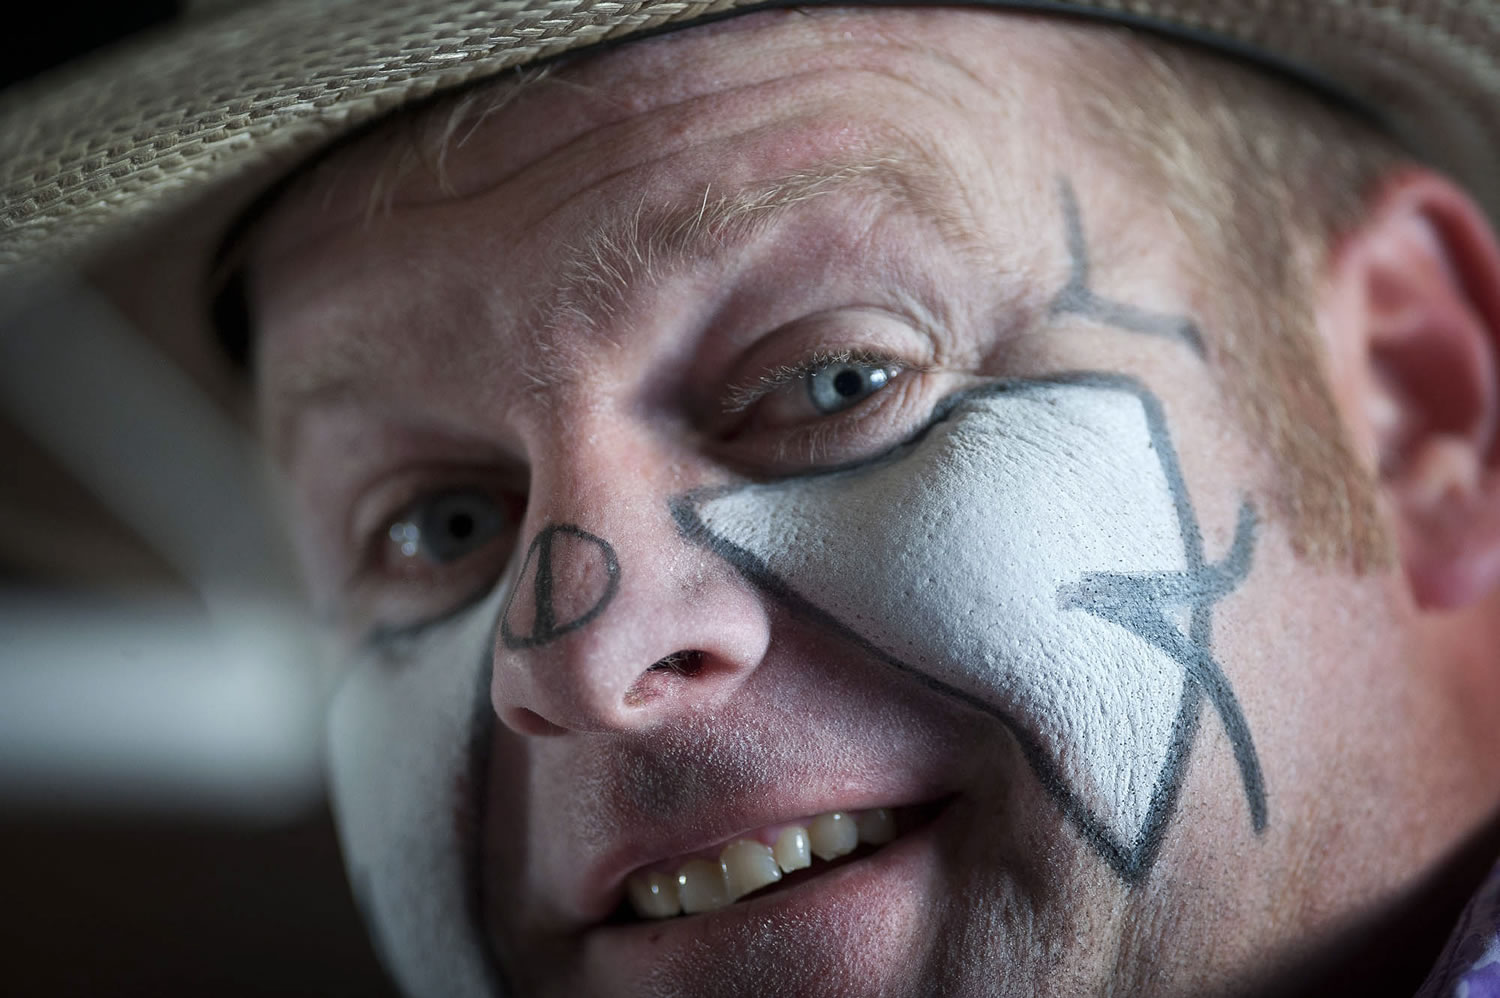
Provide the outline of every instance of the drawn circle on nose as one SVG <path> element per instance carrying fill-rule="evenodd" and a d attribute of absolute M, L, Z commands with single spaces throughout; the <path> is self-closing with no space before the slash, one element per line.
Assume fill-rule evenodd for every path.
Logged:
<path fill-rule="evenodd" d="M 501 614 L 500 633 L 507 649 L 518 650 L 542 646 L 584 627 L 600 615 L 617 594 L 621 570 L 615 550 L 607 541 L 573 524 L 551 524 L 539 531 L 529 547 L 518 577 Z"/>

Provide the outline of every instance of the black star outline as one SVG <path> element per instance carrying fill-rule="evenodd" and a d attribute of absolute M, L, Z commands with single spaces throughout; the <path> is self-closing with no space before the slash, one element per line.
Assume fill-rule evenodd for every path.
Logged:
<path fill-rule="evenodd" d="M 1228 555 L 1218 564 L 1202 564 L 1179 573 L 1093 573 L 1059 592 L 1059 608 L 1083 610 L 1133 633 L 1183 666 L 1190 683 L 1197 685 L 1217 709 L 1229 737 L 1244 786 L 1254 831 L 1261 833 L 1267 825 L 1267 807 L 1263 776 L 1246 720 L 1227 677 L 1210 651 L 1213 606 L 1236 590 L 1249 573 L 1257 523 L 1253 507 L 1247 501 L 1241 505 L 1233 545 Z M 1168 616 L 1170 608 L 1191 608 L 1191 635 L 1184 635 Z"/>
<path fill-rule="evenodd" d="M 1201 533 L 1159 401 L 1148 392 L 1141 394 L 1173 496 L 1188 567 L 1181 573 L 1094 573 L 1059 592 L 1059 607 L 1085 611 L 1133 633 L 1184 667 L 1187 679 L 1172 738 L 1174 762 L 1167 766 L 1155 790 L 1148 814 L 1151 818 L 1135 848 L 1124 858 L 1131 868 L 1149 869 L 1160 847 L 1162 832 L 1175 807 L 1189 752 L 1195 739 L 1204 695 L 1211 701 L 1223 722 L 1242 779 L 1253 830 L 1259 835 L 1269 823 L 1264 778 L 1248 724 L 1230 683 L 1212 653 L 1213 608 L 1233 592 L 1249 573 L 1256 539 L 1257 517 L 1249 500 L 1242 501 L 1231 551 L 1218 565 L 1207 564 Z M 1127 332 L 1179 340 L 1203 360 L 1207 351 L 1200 327 L 1191 317 L 1156 312 L 1100 296 L 1091 286 L 1092 265 L 1079 200 L 1070 179 L 1059 177 L 1058 188 L 1070 265 L 1069 278 L 1048 309 L 1052 316 L 1074 314 Z M 1188 609 L 1191 617 L 1187 635 L 1169 617 L 1172 609 Z"/>
<path fill-rule="evenodd" d="M 1102 372 L 1075 372 L 1037 380 L 1002 380 L 951 396 L 937 405 L 927 423 L 909 439 L 876 458 L 841 467 L 820 469 L 798 479 L 847 474 L 901 459 L 965 401 L 994 392 L 1026 393 L 1061 385 L 1129 392 L 1139 400 L 1176 513 L 1187 567 L 1179 572 L 1091 573 L 1057 593 L 1060 609 L 1084 611 L 1127 631 L 1164 654 L 1185 671 L 1166 758 L 1155 782 L 1147 813 L 1133 842 L 1120 842 L 1064 778 L 1040 742 L 1009 713 L 963 689 L 936 679 L 889 653 L 798 592 L 760 557 L 711 531 L 699 512 L 707 501 L 752 485 L 706 489 L 676 497 L 668 503 L 681 535 L 723 557 L 749 581 L 796 614 L 832 632 L 925 687 L 992 716 L 1012 732 L 1029 764 L 1064 814 L 1109 865 L 1128 883 L 1141 883 L 1156 861 L 1169 821 L 1176 812 L 1191 751 L 1197 739 L 1205 696 L 1214 706 L 1225 727 L 1243 784 L 1253 830 L 1259 835 L 1268 825 L 1268 805 L 1263 775 L 1250 729 L 1231 685 L 1212 651 L 1213 610 L 1248 577 L 1257 540 L 1258 518 L 1251 502 L 1242 501 L 1230 550 L 1217 564 L 1207 562 L 1201 531 L 1159 399 L 1143 383 L 1127 375 Z M 1199 324 L 1189 317 L 1159 313 L 1102 297 L 1091 288 L 1091 265 L 1079 201 L 1069 180 L 1059 179 L 1059 192 L 1071 265 L 1068 281 L 1050 305 L 1049 315 L 1077 315 L 1127 332 L 1180 341 L 1202 359 L 1207 354 Z M 1187 635 L 1171 618 L 1172 611 L 1184 609 L 1191 615 Z"/>
<path fill-rule="evenodd" d="M 802 619 L 832 633 L 924 687 L 995 718 L 1012 733 L 1030 767 L 1066 817 L 1114 871 L 1130 884 L 1143 881 L 1156 859 L 1170 818 L 1175 811 L 1206 693 L 1224 718 L 1250 801 L 1252 821 L 1258 831 L 1266 826 L 1265 792 L 1255 748 L 1232 688 L 1210 652 L 1212 609 L 1248 575 L 1256 538 L 1256 517 L 1249 503 L 1242 504 L 1234 545 L 1223 562 L 1207 564 L 1199 528 L 1159 399 L 1142 383 L 1128 375 L 1102 372 L 1073 372 L 1040 379 L 1010 379 L 991 382 L 940 401 L 927 423 L 908 440 L 869 460 L 776 481 L 769 486 L 854 474 L 907 458 L 931 432 L 969 401 L 996 394 L 1028 395 L 1063 386 L 1129 393 L 1142 405 L 1152 450 L 1157 456 L 1177 517 L 1187 566 L 1182 572 L 1094 573 L 1058 592 L 1063 608 L 1091 612 L 1136 634 L 1184 668 L 1185 676 L 1165 760 L 1155 782 L 1145 818 L 1133 842 L 1121 842 L 1063 776 L 1052 756 L 1022 720 L 978 695 L 930 675 L 892 654 L 796 590 L 758 555 L 712 531 L 700 512 L 712 500 L 762 484 L 725 486 L 691 492 L 671 500 L 669 508 L 682 536 L 722 557 L 748 581 Z M 1185 636 L 1167 615 L 1176 607 L 1191 607 L 1191 633 Z"/>
<path fill-rule="evenodd" d="M 1237 590 L 1251 571 L 1259 521 L 1249 500 L 1241 502 L 1230 552 L 1218 563 L 1207 562 L 1202 535 L 1160 401 L 1145 386 L 1128 379 L 1098 375 L 1077 379 L 1101 384 L 1108 380 L 1132 386 L 1145 411 L 1153 445 L 1174 503 L 1186 562 L 1184 570 L 1170 572 L 1092 573 L 1058 591 L 1059 609 L 1084 611 L 1128 631 L 1184 668 L 1185 680 L 1171 737 L 1169 753 L 1155 787 L 1140 834 L 1133 844 L 1106 842 L 1104 851 L 1113 853 L 1112 862 L 1127 880 L 1140 880 L 1153 864 L 1163 842 L 1165 828 L 1176 809 L 1191 749 L 1195 743 L 1205 695 L 1219 713 L 1239 769 L 1253 830 L 1259 835 L 1268 825 L 1268 806 L 1264 778 L 1250 729 L 1230 682 L 1211 651 L 1214 606 Z M 1191 616 L 1187 635 L 1171 618 L 1172 610 L 1187 608 Z"/>

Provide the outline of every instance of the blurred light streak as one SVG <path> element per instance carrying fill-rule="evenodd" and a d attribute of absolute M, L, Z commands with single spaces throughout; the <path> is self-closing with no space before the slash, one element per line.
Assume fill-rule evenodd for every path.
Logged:
<path fill-rule="evenodd" d="M 270 513 L 268 474 L 253 444 L 223 413 L 87 285 L 56 276 L 30 285 L 0 315 L 0 408 L 197 588 L 213 612 L 221 604 L 231 609 L 245 593 L 260 599 L 293 598 L 296 588 L 287 546 Z"/>
<path fill-rule="evenodd" d="M 23 592 L 0 593 L 0 802 L 226 812 L 275 820 L 316 804 L 321 790 L 321 714 L 326 681 L 282 534 L 271 512 L 269 476 L 250 439 L 90 287 L 63 275 L 50 275 L 0 296 L 0 409 L 163 557 L 196 591 L 202 602 L 100 604 Z"/>
<path fill-rule="evenodd" d="M 107 606 L 51 601 L 15 594 L 0 600 L 0 802 L 46 808 L 186 812 L 271 821 L 292 819 L 318 803 L 322 789 L 322 691 L 295 622 L 245 606 L 235 619 L 209 620 L 200 608 L 178 602 Z"/>

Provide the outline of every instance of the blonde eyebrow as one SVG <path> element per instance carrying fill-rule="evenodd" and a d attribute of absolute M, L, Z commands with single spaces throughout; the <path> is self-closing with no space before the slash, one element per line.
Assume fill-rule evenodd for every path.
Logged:
<path fill-rule="evenodd" d="M 652 206 L 643 201 L 608 213 L 584 240 L 564 251 L 555 290 L 545 298 L 552 323 L 568 321 L 596 331 L 600 322 L 617 314 L 632 289 L 658 280 L 671 269 L 712 256 L 757 238 L 793 209 L 814 200 L 860 188 L 874 191 L 932 221 L 946 240 L 960 249 L 978 253 L 986 243 L 973 220 L 973 212 L 960 203 L 952 173 L 931 156 L 914 153 L 827 164 L 784 176 L 766 184 L 719 194 L 709 184 L 693 202 Z"/>
<path fill-rule="evenodd" d="M 601 323 L 620 311 L 633 289 L 658 280 L 677 267 L 727 252 L 760 236 L 793 209 L 815 200 L 852 190 L 868 190 L 931 221 L 949 245 L 969 254 L 989 256 L 991 252 L 950 166 L 907 142 L 900 153 L 823 164 L 745 189 L 718 193 L 709 185 L 694 200 L 653 205 L 643 201 L 604 208 L 600 220 L 581 241 L 563 248 L 553 287 L 534 300 L 539 307 L 529 325 L 538 337 L 546 327 L 568 323 L 580 332 L 573 349 L 535 350 L 517 373 L 533 396 L 574 379 L 589 343 L 597 344 Z M 399 351 L 376 338 L 374 342 L 346 339 L 299 369 L 290 384 L 280 385 L 262 401 L 263 430 L 280 452 L 290 453 L 293 428 L 302 410 L 315 404 L 359 397 L 371 372 L 400 363 Z M 280 416 L 274 420 L 263 420 L 272 411 Z"/>

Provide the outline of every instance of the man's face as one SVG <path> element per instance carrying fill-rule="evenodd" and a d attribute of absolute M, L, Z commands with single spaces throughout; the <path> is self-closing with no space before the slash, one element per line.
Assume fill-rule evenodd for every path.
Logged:
<path fill-rule="evenodd" d="M 264 423 L 295 491 L 299 535 L 315 598 L 348 640 L 351 662 L 332 716 L 335 790 L 356 887 L 403 978 L 458 993 L 486 976 L 473 951 L 494 953 L 502 976 L 526 994 L 1173 994 L 1254 984 L 1347 929 L 1348 912 L 1387 901 L 1480 817 L 1414 764 L 1443 750 L 1440 699 L 1409 672 L 1387 616 L 1398 601 L 1390 578 L 1355 579 L 1296 559 L 1272 497 L 1278 471 L 1226 410 L 1209 363 L 1221 329 L 1246 320 L 1211 291 L 1214 263 L 1186 241 L 1126 155 L 1092 132 L 1077 71 L 1108 75 L 1119 42 L 1059 23 L 976 13 L 826 15 L 767 15 L 628 47 L 578 66 L 460 130 L 433 172 L 393 168 L 395 139 L 344 155 L 331 186 L 284 200 L 262 230 L 252 267 Z M 893 812 L 895 841 L 867 843 L 720 907 L 698 864 L 737 842 L 739 884 L 789 829 L 873 823 L 877 808 Z M 652 878 L 689 897 L 629 902 Z"/>

